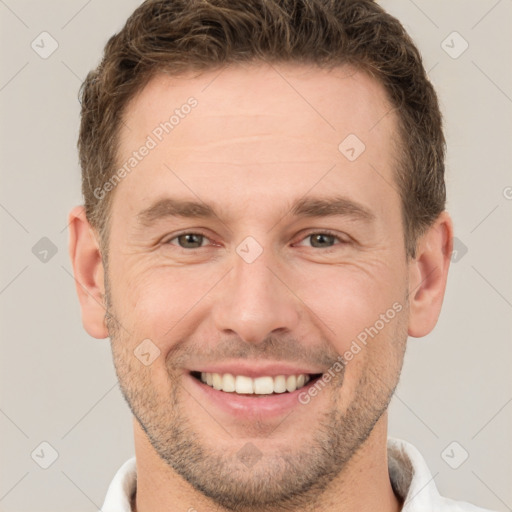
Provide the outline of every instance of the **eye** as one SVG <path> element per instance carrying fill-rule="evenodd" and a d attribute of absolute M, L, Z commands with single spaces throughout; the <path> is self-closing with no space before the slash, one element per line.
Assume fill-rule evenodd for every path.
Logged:
<path fill-rule="evenodd" d="M 183 233 L 171 239 L 166 242 L 167 244 L 176 245 L 184 249 L 194 249 L 201 248 L 205 240 L 209 240 L 203 234 L 197 233 Z M 172 242 L 177 241 L 177 244 Z"/>
<path fill-rule="evenodd" d="M 336 241 L 340 241 L 342 245 L 348 243 L 348 241 L 343 239 L 339 236 L 327 231 L 325 232 L 314 232 L 310 233 L 298 244 L 301 245 L 304 241 L 309 239 L 312 247 L 317 248 L 330 248 L 334 246 Z"/>

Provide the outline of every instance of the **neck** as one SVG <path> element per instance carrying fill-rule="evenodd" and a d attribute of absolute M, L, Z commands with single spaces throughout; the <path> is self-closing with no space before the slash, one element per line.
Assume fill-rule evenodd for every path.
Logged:
<path fill-rule="evenodd" d="M 309 506 L 302 507 L 303 512 L 368 512 L 376 510 L 383 512 L 400 512 L 402 505 L 401 499 L 394 494 L 389 477 L 387 453 L 387 413 L 381 417 L 370 435 L 340 474 L 323 490 L 322 494 L 313 499 Z M 138 422 L 134 419 L 135 452 L 137 463 L 137 491 L 132 503 L 132 512 L 159 512 L 185 510 L 207 512 L 230 512 L 213 502 L 195 489 L 171 468 L 166 465 L 154 450 Z M 267 512 L 280 512 L 281 508 L 270 509 L 266 507 Z"/>

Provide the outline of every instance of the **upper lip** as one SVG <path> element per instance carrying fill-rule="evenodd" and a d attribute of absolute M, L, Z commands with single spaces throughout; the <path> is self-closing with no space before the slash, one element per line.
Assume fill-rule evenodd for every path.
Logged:
<path fill-rule="evenodd" d="M 224 374 L 228 373 L 237 376 L 247 376 L 253 378 L 264 376 L 271 376 L 273 377 L 281 375 L 287 376 L 292 375 L 307 374 L 311 375 L 324 373 L 322 369 L 315 368 L 304 366 L 293 365 L 280 362 L 242 361 L 241 362 L 208 364 L 203 365 L 190 369 L 191 372 L 215 373 Z"/>

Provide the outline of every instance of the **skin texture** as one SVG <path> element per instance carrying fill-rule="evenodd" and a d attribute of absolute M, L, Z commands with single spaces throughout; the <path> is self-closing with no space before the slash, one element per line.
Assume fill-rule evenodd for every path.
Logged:
<path fill-rule="evenodd" d="M 392 490 L 386 468 L 387 406 L 399 377 L 408 336 L 424 336 L 435 326 L 442 303 L 451 253 L 452 223 L 445 211 L 419 241 L 415 260 L 406 259 L 400 200 L 394 181 L 396 120 L 380 84 L 362 72 L 345 67 L 322 71 L 311 66 L 252 64 L 181 77 L 157 76 L 132 100 L 125 113 L 118 156 L 119 168 L 173 112 L 193 96 L 198 103 L 114 189 L 107 257 L 100 254 L 98 237 L 78 206 L 70 213 L 70 248 L 85 329 L 95 338 L 111 337 L 114 362 L 122 391 L 133 413 L 138 476 L 136 511 L 195 510 L 397 511 L 402 506 Z M 312 400 L 271 416 L 257 411 L 236 416 L 208 400 L 188 372 L 209 364 L 242 362 L 255 367 L 266 362 L 290 363 L 322 374 L 350 349 L 357 336 L 394 307 L 400 309 L 336 375 Z M 291 214 L 293 201 L 307 197 L 331 197 L 336 193 L 370 211 L 371 221 L 348 214 L 324 217 L 298 217 Z M 139 213 L 168 196 L 212 204 L 219 216 L 208 218 L 161 217 L 145 223 Z M 349 161 L 337 147 L 350 134 L 355 134 L 367 147 L 355 161 Z M 242 258 L 236 248 L 250 235 L 263 251 L 251 264 Z M 146 367 L 133 352 L 147 338 L 161 353 Z M 204 235 L 191 241 L 180 237 L 184 232 Z M 256 461 L 247 465 L 247 448 L 257 454 Z"/>

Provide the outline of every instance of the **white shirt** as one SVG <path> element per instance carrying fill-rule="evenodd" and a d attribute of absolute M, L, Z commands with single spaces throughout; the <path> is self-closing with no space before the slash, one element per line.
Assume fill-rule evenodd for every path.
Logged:
<path fill-rule="evenodd" d="M 403 512 L 492 512 L 461 501 L 456 501 L 440 496 L 432 476 L 423 457 L 415 447 L 409 443 L 398 439 L 389 438 L 387 442 L 389 475 L 395 492 L 404 500 Z M 109 487 L 102 509 L 103 512 L 131 512 L 130 499 L 136 488 L 136 460 L 134 456 L 124 463 L 117 472 Z"/>

